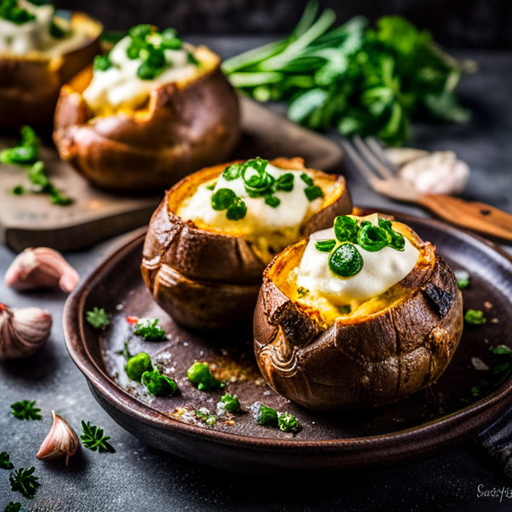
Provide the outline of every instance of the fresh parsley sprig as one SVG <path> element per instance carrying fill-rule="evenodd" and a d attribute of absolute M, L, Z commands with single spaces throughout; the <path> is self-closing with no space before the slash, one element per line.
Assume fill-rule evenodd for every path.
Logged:
<path fill-rule="evenodd" d="M 14 468 L 13 464 L 10 461 L 10 457 L 8 453 L 6 452 L 1 452 L 0 455 L 0 469 L 10 470 Z"/>
<path fill-rule="evenodd" d="M 110 437 L 104 435 L 104 430 L 97 426 L 91 425 L 90 422 L 86 422 L 82 420 L 81 424 L 83 433 L 80 437 L 84 446 L 91 451 L 106 452 L 114 453 L 115 449 L 108 443 Z"/>
<path fill-rule="evenodd" d="M 134 330 L 134 334 L 141 337 L 146 341 L 163 341 L 167 340 L 167 336 L 162 328 L 158 324 L 160 319 L 156 318 L 140 318 L 135 326 Z"/>
<path fill-rule="evenodd" d="M 91 310 L 86 312 L 86 321 L 96 329 L 104 329 L 110 324 L 110 320 L 108 315 L 103 308 L 100 308 L 95 307 Z"/>
<path fill-rule="evenodd" d="M 39 408 L 35 407 L 36 401 L 23 400 L 18 402 L 11 404 L 11 411 L 15 418 L 22 420 L 42 420 L 42 416 L 38 413 L 42 410 Z"/>
<path fill-rule="evenodd" d="M 21 503 L 17 502 L 10 502 L 6 507 L 4 510 L 4 512 L 20 512 L 21 508 Z"/>
<path fill-rule="evenodd" d="M 13 472 L 9 478 L 12 491 L 19 492 L 26 498 L 32 498 L 40 484 L 37 477 L 33 474 L 35 470 L 34 466 L 27 469 L 22 468 Z"/>

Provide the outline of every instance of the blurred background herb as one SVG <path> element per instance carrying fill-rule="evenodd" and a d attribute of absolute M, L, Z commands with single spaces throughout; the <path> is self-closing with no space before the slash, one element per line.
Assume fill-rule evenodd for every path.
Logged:
<path fill-rule="evenodd" d="M 312 129 L 335 127 L 344 135 L 376 135 L 388 144 L 401 145 L 409 139 L 411 120 L 426 119 L 461 123 L 469 120 L 470 112 L 459 104 L 455 90 L 463 71 L 471 71 L 471 63 L 458 61 L 443 52 L 433 40 L 429 32 L 419 30 L 404 18 L 397 16 L 388 16 L 378 19 L 374 28 L 370 27 L 367 19 L 359 16 L 336 28 L 332 28 L 337 18 L 333 10 L 326 9 L 318 15 L 318 3 L 312 0 L 307 6 L 297 26 L 289 37 L 246 52 L 225 61 L 222 67 L 233 85 L 259 101 L 286 101 L 289 105 L 287 117 Z"/>

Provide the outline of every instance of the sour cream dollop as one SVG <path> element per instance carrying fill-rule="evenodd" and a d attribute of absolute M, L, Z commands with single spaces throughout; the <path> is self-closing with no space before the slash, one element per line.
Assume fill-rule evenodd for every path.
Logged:
<path fill-rule="evenodd" d="M 118 42 L 108 56 L 113 65 L 105 71 L 95 70 L 91 83 L 83 93 L 84 100 L 95 113 L 108 106 L 114 109 L 125 108 L 136 108 L 146 101 L 151 91 L 157 86 L 191 78 L 197 71 L 197 66 L 189 61 L 186 49 L 172 50 L 165 50 L 165 58 L 170 66 L 153 80 L 143 80 L 137 76 L 137 71 L 142 63 L 141 59 L 130 59 L 127 55 L 127 49 L 131 42 L 131 37 L 127 36 Z"/>
<path fill-rule="evenodd" d="M 344 305 L 363 302 L 383 293 L 399 282 L 411 272 L 419 258 L 419 252 L 406 237 L 404 251 L 398 251 L 388 246 L 377 252 L 370 252 L 357 245 L 355 246 L 362 256 L 364 264 L 362 270 L 356 275 L 346 278 L 335 275 L 330 270 L 328 265 L 329 253 L 319 251 L 314 247 L 317 241 L 334 239 L 334 228 L 328 228 L 311 235 L 297 272 L 297 286 L 302 287 L 323 296 L 335 305 Z"/>
<path fill-rule="evenodd" d="M 282 191 L 276 191 L 274 195 L 281 201 L 277 208 L 266 204 L 263 197 L 251 198 L 245 190 L 243 179 L 227 180 L 221 175 L 212 191 L 207 188 L 209 183 L 202 184 L 190 198 L 182 204 L 178 212 L 179 216 L 186 220 L 198 221 L 202 223 L 222 229 L 247 232 L 255 236 L 264 236 L 268 233 L 290 229 L 298 229 L 311 211 L 316 211 L 323 200 L 318 198 L 310 202 L 304 192 L 307 186 L 301 177 L 304 171 L 282 169 L 268 163 L 265 170 L 276 179 L 285 174 L 290 173 L 294 175 L 294 186 L 290 192 Z M 211 198 L 214 193 L 223 187 L 234 191 L 237 196 L 243 198 L 247 208 L 247 212 L 244 218 L 234 221 L 227 218 L 226 211 L 217 211 L 212 208 Z"/>

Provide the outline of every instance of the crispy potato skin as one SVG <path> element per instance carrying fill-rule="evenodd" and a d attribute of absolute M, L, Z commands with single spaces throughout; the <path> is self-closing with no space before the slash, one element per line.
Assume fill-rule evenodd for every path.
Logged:
<path fill-rule="evenodd" d="M 156 88 L 151 92 L 147 108 L 142 112 L 121 112 L 106 116 L 93 117 L 81 95 L 92 78 L 92 69 L 86 70 L 75 80 L 62 88 L 56 112 L 54 139 L 62 158 L 67 160 L 96 187 L 119 192 L 138 192 L 166 188 L 201 167 L 214 164 L 227 158 L 235 147 L 240 137 L 239 103 L 237 95 L 220 69 L 220 58 L 201 46 L 201 51 L 216 64 L 185 84 L 170 83 Z"/>
<path fill-rule="evenodd" d="M 0 57 L 0 129 L 5 130 L 15 129 L 27 124 L 35 126 L 46 124 L 52 121 L 61 86 L 68 81 L 77 73 L 91 63 L 99 51 L 99 40 L 102 30 L 101 24 L 82 13 L 74 13 L 71 22 L 73 26 L 86 25 L 89 38 L 86 44 L 58 58 L 11 56 L 4 55 Z"/>
<path fill-rule="evenodd" d="M 428 267 L 420 269 L 416 267 L 400 284 L 410 291 L 404 300 L 362 321 L 345 325 L 339 320 L 325 329 L 299 304 L 288 298 L 268 276 L 269 268 L 282 258 L 286 258 L 291 248 L 278 255 L 266 269 L 254 316 L 254 338 L 256 358 L 265 380 L 280 394 L 308 408 L 316 410 L 336 410 L 377 406 L 400 400 L 433 383 L 441 376 L 457 348 L 463 328 L 462 297 L 453 272 L 430 244 L 426 244 L 435 256 Z"/>
<path fill-rule="evenodd" d="M 141 269 L 144 280 L 157 303 L 180 324 L 203 330 L 218 329 L 250 323 L 261 284 L 265 264 L 254 251 L 250 242 L 241 237 L 231 236 L 218 231 L 207 231 L 199 228 L 191 221 L 185 221 L 175 214 L 184 198 L 193 193 L 199 184 L 207 182 L 219 176 L 228 164 L 224 164 L 201 170 L 185 178 L 169 190 L 152 217 L 144 247 Z M 344 178 L 315 171 L 331 183 L 334 196 L 325 201 L 326 205 L 303 226 L 301 231 L 304 236 L 331 224 L 337 215 L 351 212 L 352 206 Z M 302 159 L 276 159 L 272 163 L 277 166 L 290 169 L 304 169 Z"/>

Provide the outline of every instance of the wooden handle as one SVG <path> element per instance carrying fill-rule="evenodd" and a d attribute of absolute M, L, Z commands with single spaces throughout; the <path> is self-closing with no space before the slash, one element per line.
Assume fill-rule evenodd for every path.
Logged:
<path fill-rule="evenodd" d="M 460 227 L 486 235 L 512 242 L 512 215 L 487 204 L 478 202 L 469 202 L 451 196 L 431 194 L 427 194 L 422 196 L 419 201 L 421 205 L 427 208 L 436 215 L 447 221 Z"/>

